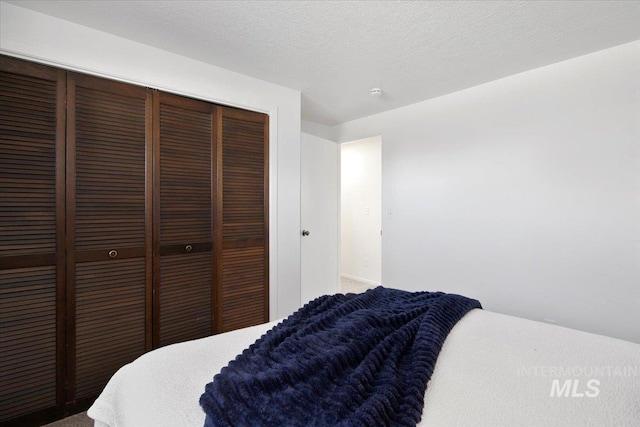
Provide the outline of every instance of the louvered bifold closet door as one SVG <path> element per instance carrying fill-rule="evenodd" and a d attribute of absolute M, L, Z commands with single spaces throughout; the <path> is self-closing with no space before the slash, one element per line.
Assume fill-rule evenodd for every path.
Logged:
<path fill-rule="evenodd" d="M 69 351 L 67 355 L 68 387 L 67 403 L 72 406 L 98 394 L 115 371 L 151 348 L 151 208 L 150 169 L 151 151 L 151 91 L 141 87 L 70 73 L 68 83 L 67 146 L 67 236 L 69 240 L 67 260 L 67 286 Z"/>
<path fill-rule="evenodd" d="M 212 202 L 215 198 L 213 181 L 215 130 L 215 106 L 204 102 L 163 93 L 157 91 L 154 95 L 155 186 L 154 246 L 155 314 L 155 345 L 160 346 L 210 335 L 215 331 L 213 313 L 215 291 L 213 245 L 213 227 L 215 216 Z"/>
<path fill-rule="evenodd" d="M 219 331 L 224 332 L 268 321 L 268 115 L 222 107 L 218 111 L 218 198 L 217 202 L 219 247 L 218 269 L 219 291 Z"/>
<path fill-rule="evenodd" d="M 57 400 L 62 398 L 62 389 L 56 390 L 56 384 L 62 385 L 63 379 L 57 376 L 57 363 L 61 363 L 62 335 L 56 340 L 57 329 L 62 327 L 63 312 L 64 256 L 64 205 L 56 201 L 64 201 L 64 175 L 57 174 L 56 163 L 64 172 L 64 99 L 65 87 L 64 72 L 57 70 L 0 56 L 0 422 L 14 419 L 20 425 L 19 416 L 28 413 L 54 413 Z"/>

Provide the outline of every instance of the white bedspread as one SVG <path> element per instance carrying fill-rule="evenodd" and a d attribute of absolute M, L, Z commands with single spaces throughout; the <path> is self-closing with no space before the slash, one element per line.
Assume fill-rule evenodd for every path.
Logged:
<path fill-rule="evenodd" d="M 456 325 L 446 340 L 425 396 L 425 409 L 419 426 L 442 427 L 467 426 L 581 426 L 640 426 L 640 345 L 615 339 L 480 310 L 472 310 Z M 146 354 L 117 372 L 88 412 L 97 427 L 158 427 L 203 426 L 204 414 L 197 402 L 206 385 L 221 368 L 275 324 L 274 322 L 206 338 L 168 346 Z"/>

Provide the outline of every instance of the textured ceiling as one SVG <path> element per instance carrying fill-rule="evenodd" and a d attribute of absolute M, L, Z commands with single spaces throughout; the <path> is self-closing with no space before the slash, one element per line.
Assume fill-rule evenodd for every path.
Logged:
<path fill-rule="evenodd" d="M 303 119 L 327 125 L 340 123 L 456 91 L 513 74 L 635 40 L 640 39 L 640 1 L 325 1 L 139 1 L 8 1 L 14 4 L 110 33 L 301 91 Z M 376 99 L 368 94 L 372 87 L 382 87 L 384 95 Z"/>

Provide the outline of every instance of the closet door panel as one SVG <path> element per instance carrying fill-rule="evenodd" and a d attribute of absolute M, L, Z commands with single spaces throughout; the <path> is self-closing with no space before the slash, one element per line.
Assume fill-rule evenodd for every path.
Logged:
<path fill-rule="evenodd" d="M 0 232 L 2 236 L 0 243 L 0 257 L 41 254 L 54 254 L 56 250 L 56 147 L 58 87 L 55 74 L 50 77 L 54 80 L 46 80 L 40 77 L 20 75 L 2 70 L 0 74 L 0 221 Z M 3 57 L 2 64 L 9 60 Z"/>
<path fill-rule="evenodd" d="M 171 255 L 161 257 L 160 266 L 160 274 L 162 282 L 160 306 L 161 320 L 160 326 L 161 334 L 161 345 L 204 337 L 212 334 L 211 327 L 212 309 L 211 305 L 212 291 L 212 267 L 210 251 L 191 255 Z"/>
<path fill-rule="evenodd" d="M 220 265 L 218 276 L 221 283 L 219 289 L 220 311 L 219 315 L 220 331 L 223 332 L 268 321 L 268 115 L 229 108 L 219 108 L 218 117 L 218 210 L 221 214 L 218 218 Z"/>
<path fill-rule="evenodd" d="M 82 251 L 94 249 L 101 250 L 108 247 L 121 248 L 130 247 L 145 248 L 145 98 L 134 98 L 124 95 L 110 93 L 88 87 L 76 87 L 75 176 L 75 250 Z"/>
<path fill-rule="evenodd" d="M 259 122 L 254 122 L 231 116 L 223 114 L 222 131 L 223 216 L 223 241 L 228 241 L 248 239 L 264 239 L 265 235 L 265 158 L 264 125 Z"/>
<path fill-rule="evenodd" d="M 249 247 L 247 248 L 229 248 L 223 250 L 222 261 L 222 298 L 223 302 L 222 321 L 222 328 L 221 333 L 266 322 L 265 315 L 265 272 L 264 259 L 265 255 L 263 247 Z"/>
<path fill-rule="evenodd" d="M 126 363 L 130 362 L 145 352 L 145 287 L 145 258 L 132 258 L 124 260 L 79 263 L 76 267 L 76 350 L 77 354 L 76 371 L 76 396 L 90 396 L 100 392 L 113 373 Z"/>
<path fill-rule="evenodd" d="M 188 109 L 189 105 L 181 106 L 172 105 L 164 102 L 160 104 L 160 216 L 160 238 L 162 245 L 203 242 L 211 242 L 212 234 L 211 190 L 212 174 L 212 119 L 209 105 L 194 101 L 193 107 L 210 111 L 203 111 Z M 160 96 L 162 100 L 168 98 Z M 169 97 L 169 102 L 173 97 Z"/>
<path fill-rule="evenodd" d="M 68 88 L 68 136 L 67 183 L 68 203 L 67 227 L 69 252 L 67 296 L 70 316 L 68 326 L 70 342 L 67 364 L 70 387 L 67 398 L 69 403 L 97 395 L 117 369 L 144 353 L 150 346 L 151 237 L 147 221 L 151 221 L 150 184 L 147 162 L 150 155 L 150 133 L 151 93 L 147 89 L 86 76 L 70 74 Z"/>
<path fill-rule="evenodd" d="M 56 171 L 64 169 L 64 99 L 65 87 L 64 72 L 0 55 L 0 407 L 0 422 L 18 418 L 23 415 L 45 411 L 50 412 L 62 398 L 62 378 L 57 366 L 62 364 L 64 300 L 62 289 L 64 285 L 64 206 L 57 203 L 64 198 L 64 174 Z"/>
<path fill-rule="evenodd" d="M 213 177 L 214 107 L 207 103 L 162 93 L 156 93 L 155 107 L 156 127 L 156 213 L 155 222 L 156 242 L 155 275 L 157 294 L 157 324 L 156 345 L 164 345 L 211 335 L 215 329 L 212 317 L 213 307 L 214 266 L 213 259 Z"/>
<path fill-rule="evenodd" d="M 55 266 L 0 270 L 0 350 L 0 404 L 2 415 L 1 421 L 41 409 L 56 406 L 56 307 Z"/>

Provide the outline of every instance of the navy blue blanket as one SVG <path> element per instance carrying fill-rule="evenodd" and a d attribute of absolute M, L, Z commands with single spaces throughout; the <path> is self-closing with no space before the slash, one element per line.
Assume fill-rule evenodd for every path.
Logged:
<path fill-rule="evenodd" d="M 260 338 L 212 379 L 199 401 L 206 414 L 205 426 L 415 426 L 421 418 L 425 390 L 443 343 L 452 327 L 471 309 L 481 307 L 478 301 L 457 295 L 434 292 L 407 292 L 379 287 L 360 294 L 322 296 L 310 302 Z"/>

